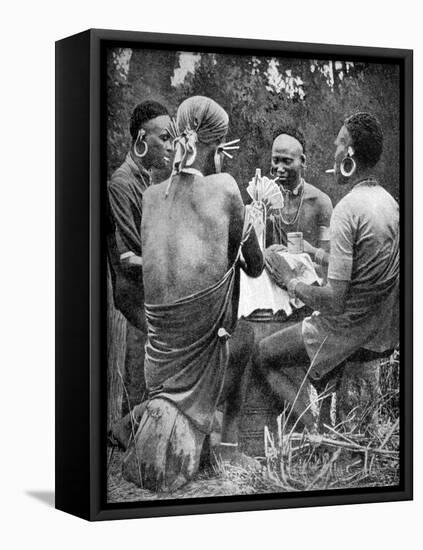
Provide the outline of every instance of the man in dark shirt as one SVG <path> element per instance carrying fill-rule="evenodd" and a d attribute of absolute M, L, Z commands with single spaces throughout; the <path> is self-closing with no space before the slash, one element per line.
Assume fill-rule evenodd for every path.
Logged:
<path fill-rule="evenodd" d="M 127 398 L 123 402 L 123 413 L 141 400 L 145 391 L 144 364 L 144 348 L 146 340 L 146 330 L 144 310 L 144 298 L 142 274 L 141 226 L 142 214 L 142 198 L 145 191 L 151 184 L 150 174 L 153 169 L 161 174 L 171 168 L 170 157 L 171 145 L 167 129 L 170 119 L 166 107 L 154 101 L 145 101 L 135 107 L 130 120 L 130 130 L 132 144 L 123 163 L 113 174 L 108 184 L 109 225 L 108 230 L 108 252 L 114 305 L 128 321 L 125 340 L 121 343 L 124 347 L 121 351 L 122 359 L 125 363 L 124 376 Z M 117 333 L 112 333 L 111 338 L 117 338 Z"/>
<path fill-rule="evenodd" d="M 155 169 L 164 169 L 170 165 L 171 147 L 170 137 L 167 130 L 170 120 L 167 109 L 156 101 L 146 101 L 136 106 L 131 117 L 130 126 L 132 145 L 122 165 L 114 172 L 108 185 L 109 213 L 108 248 L 115 306 L 133 326 L 145 332 L 144 303 L 142 277 L 141 222 L 142 216 L 142 197 L 144 192 L 151 184 L 150 170 Z"/>

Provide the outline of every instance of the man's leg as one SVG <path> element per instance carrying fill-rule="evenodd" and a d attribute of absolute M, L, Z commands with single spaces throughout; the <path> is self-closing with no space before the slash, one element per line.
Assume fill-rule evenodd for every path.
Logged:
<path fill-rule="evenodd" d="M 221 440 L 223 443 L 236 444 L 238 441 L 238 431 L 241 409 L 245 398 L 248 382 L 248 373 L 246 369 L 254 349 L 254 331 L 248 322 L 241 320 L 238 324 L 229 342 L 229 346 L 230 354 L 222 393 L 221 402 L 225 402 L 222 426 Z"/>
<path fill-rule="evenodd" d="M 133 424 L 138 422 L 144 408 L 145 402 L 147 398 L 147 394 L 144 371 L 144 366 L 145 344 L 147 340 L 147 333 L 141 330 L 128 322 L 127 327 L 125 367 L 123 382 L 122 418 L 116 421 L 111 427 L 109 431 L 109 440 L 126 449 L 134 428 Z M 134 318 L 141 315 L 141 310 L 134 310 L 133 315 Z"/>
<path fill-rule="evenodd" d="M 242 406 L 245 399 L 251 365 L 250 361 L 254 350 L 254 331 L 248 322 L 240 321 L 230 340 L 230 353 L 221 400 L 224 405 L 224 411 L 220 444 L 213 449 L 214 455 L 224 462 L 229 462 L 247 469 L 256 469 L 260 467 L 259 462 L 238 451 L 238 430 Z"/>
<path fill-rule="evenodd" d="M 310 409 L 306 410 L 309 404 L 309 398 L 306 385 L 303 381 L 305 377 L 306 367 L 309 363 L 309 358 L 304 345 L 302 335 L 302 323 L 297 323 L 262 340 L 258 346 L 258 351 L 255 356 L 254 362 L 257 368 L 261 369 L 272 390 L 282 403 L 288 402 L 293 407 L 293 411 L 297 416 L 301 416 L 301 422 L 312 431 L 315 426 L 314 418 Z"/>
<path fill-rule="evenodd" d="M 127 413 L 135 406 L 145 400 L 147 395 L 144 371 L 144 366 L 145 346 L 147 339 L 147 333 L 128 323 L 126 344 L 125 371 L 124 381 L 125 387 L 125 392 L 122 410 L 123 415 Z"/>

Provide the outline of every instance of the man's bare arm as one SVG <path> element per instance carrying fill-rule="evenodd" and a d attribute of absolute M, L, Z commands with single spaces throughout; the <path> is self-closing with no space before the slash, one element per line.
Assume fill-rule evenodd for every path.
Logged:
<path fill-rule="evenodd" d="M 330 251 L 330 243 L 326 241 L 321 241 L 318 247 L 313 247 L 311 244 L 304 240 L 304 252 L 308 253 L 313 261 L 319 265 L 327 267 L 329 263 Z M 320 245 L 324 245 L 324 247 Z"/>
<path fill-rule="evenodd" d="M 262 252 L 259 246 L 256 234 L 254 228 L 252 228 L 248 238 L 244 244 L 242 250 L 244 261 L 241 265 L 246 274 L 252 277 L 258 277 L 262 272 L 264 268 L 264 261 Z"/>
<path fill-rule="evenodd" d="M 346 296 L 349 284 L 348 281 L 338 281 L 329 279 L 327 285 L 323 287 L 312 286 L 299 282 L 295 284 L 295 296 L 314 310 L 331 314 L 341 314 L 344 310 Z"/>
<path fill-rule="evenodd" d="M 328 253 L 330 250 L 330 224 L 333 211 L 333 207 L 330 199 L 326 194 L 320 198 L 319 203 L 318 228 L 319 230 L 318 247 Z"/>
<path fill-rule="evenodd" d="M 137 266 L 142 267 L 142 257 L 134 254 L 131 255 L 123 258 L 121 256 L 121 262 L 125 267 L 125 265 L 130 266 Z"/>
<path fill-rule="evenodd" d="M 272 278 L 280 287 L 287 288 L 292 297 L 297 297 L 303 302 L 314 310 L 327 312 L 331 314 L 341 314 L 344 310 L 346 297 L 350 282 L 331 279 L 329 279 L 327 284 L 322 287 L 313 286 L 305 284 L 299 281 L 285 258 L 270 250 L 265 253 L 266 266 L 269 271 Z"/>
<path fill-rule="evenodd" d="M 226 173 L 226 183 L 228 187 L 230 210 L 229 247 L 232 248 L 235 255 L 241 241 L 244 222 L 245 210 L 239 190 L 235 180 Z M 245 273 L 252 277 L 258 277 L 262 272 L 264 268 L 264 261 L 263 254 L 258 243 L 257 237 L 253 227 L 248 238 L 242 248 L 242 252 L 243 260 L 240 264 Z"/>

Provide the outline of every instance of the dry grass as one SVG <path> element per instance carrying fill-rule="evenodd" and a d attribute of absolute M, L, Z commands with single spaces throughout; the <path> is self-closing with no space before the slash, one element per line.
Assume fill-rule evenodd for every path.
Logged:
<path fill-rule="evenodd" d="M 352 409 L 344 421 L 334 426 L 325 425 L 325 434 L 310 434 L 305 430 L 296 432 L 297 424 L 288 429 L 290 412 L 289 408 L 278 419 L 278 429 L 276 434 L 272 434 L 265 428 L 266 469 L 268 477 L 278 482 L 284 491 L 306 491 L 313 490 L 396 485 L 399 481 L 399 357 L 397 353 L 381 366 L 380 397 L 359 410 Z M 326 395 L 317 396 L 317 401 L 321 401 Z"/>
<path fill-rule="evenodd" d="M 235 465 L 221 462 L 212 470 L 200 472 L 192 481 L 174 493 L 160 494 L 141 489 L 123 479 L 121 475 L 121 463 L 123 455 L 120 451 L 114 450 L 109 462 L 108 493 L 108 502 L 124 502 L 148 500 L 211 497 L 236 495 L 275 493 L 301 491 L 341 489 L 360 487 L 380 487 L 393 486 L 399 484 L 399 358 L 397 353 L 382 366 L 380 382 L 381 394 L 379 399 L 374 401 L 360 411 L 351 410 L 347 418 L 337 425 L 325 426 L 325 434 L 314 434 L 298 430 L 298 423 L 288 422 L 290 416 L 289 407 L 277 420 L 277 433 L 270 433 L 266 427 L 264 435 L 265 456 L 258 459 L 260 466 L 257 470 L 248 469 Z M 323 394 L 317 397 L 318 404 L 324 398 Z"/>
<path fill-rule="evenodd" d="M 130 502 L 167 499 L 180 499 L 210 497 L 216 497 L 236 495 L 254 494 L 258 492 L 271 492 L 270 487 L 268 491 L 257 491 L 257 485 L 251 472 L 231 465 L 201 472 L 191 481 L 178 490 L 171 493 L 157 493 L 142 489 L 122 478 L 121 467 L 124 452 L 115 449 L 109 463 L 107 491 L 108 502 Z M 272 491 L 279 491 L 276 487 Z"/>

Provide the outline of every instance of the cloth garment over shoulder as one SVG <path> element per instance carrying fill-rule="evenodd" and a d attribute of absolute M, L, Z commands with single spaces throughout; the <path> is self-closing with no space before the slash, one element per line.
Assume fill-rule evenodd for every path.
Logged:
<path fill-rule="evenodd" d="M 328 315 L 315 312 L 303 321 L 303 333 L 304 343 L 311 360 L 315 357 L 320 345 L 324 342 L 316 358 L 315 363 L 310 375 L 319 378 L 344 360 L 356 350 L 362 348 L 377 352 L 383 352 L 392 349 L 398 344 L 399 334 L 399 207 L 391 195 L 382 187 L 373 181 L 358 183 L 335 207 L 331 222 L 331 247 L 328 272 L 328 279 L 350 281 L 343 314 Z"/>

